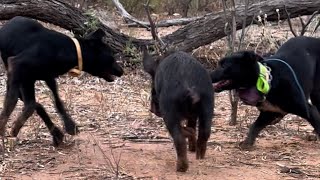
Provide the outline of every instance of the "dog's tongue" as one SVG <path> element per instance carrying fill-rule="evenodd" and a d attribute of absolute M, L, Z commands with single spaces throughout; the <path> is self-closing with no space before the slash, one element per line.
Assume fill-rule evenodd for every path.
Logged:
<path fill-rule="evenodd" d="M 220 90 L 221 88 L 231 82 L 228 80 L 224 80 L 211 84 L 213 85 L 213 89 L 216 90 Z"/>
<path fill-rule="evenodd" d="M 245 104 L 255 106 L 262 98 L 262 97 L 256 88 L 257 87 L 251 87 L 253 88 L 242 89 L 238 89 L 237 91 L 240 98 Z"/>

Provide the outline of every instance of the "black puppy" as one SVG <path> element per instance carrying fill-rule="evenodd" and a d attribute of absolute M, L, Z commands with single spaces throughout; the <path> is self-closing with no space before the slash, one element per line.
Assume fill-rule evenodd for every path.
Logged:
<path fill-rule="evenodd" d="M 256 138 L 261 130 L 275 121 L 280 121 L 286 114 L 291 113 L 306 119 L 311 124 L 318 135 L 320 134 L 320 117 L 319 113 L 320 109 L 320 80 L 320 39 L 309 37 L 295 37 L 284 43 L 274 55 L 264 59 L 253 52 L 245 51 L 235 53 L 230 56 L 223 58 L 219 63 L 218 68 L 211 73 L 212 82 L 214 83 L 215 92 L 220 92 L 226 90 L 235 89 L 243 102 L 249 105 L 256 106 L 260 111 L 260 115 L 250 128 L 246 139 L 240 143 L 240 148 L 247 149 L 252 147 Z M 309 97 L 313 105 L 308 103 Z"/>
<path fill-rule="evenodd" d="M 67 72 L 78 65 L 78 59 L 76 47 L 72 39 L 64 34 L 46 28 L 36 21 L 25 17 L 21 17 L 17 16 L 6 23 L 0 30 L 0 49 L 1 57 L 7 70 L 7 89 L 4 104 L 0 116 L 0 135 L 4 136 L 7 122 L 9 117 L 14 109 L 19 97 L 24 103 L 23 111 L 15 122 L 11 132 L 11 136 L 16 137 L 19 131 L 26 121 L 33 113 L 36 109 L 37 114 L 42 118 L 53 137 L 53 141 L 55 146 L 59 145 L 63 139 L 63 134 L 55 125 L 51 120 L 42 105 L 36 102 L 34 84 L 36 80 L 44 80 L 53 93 L 56 108 L 62 118 L 66 132 L 72 135 L 76 134 L 78 130 L 74 122 L 66 111 L 59 97 L 55 78 Z M 123 73 L 123 69 L 116 63 L 110 48 L 103 43 L 102 39 L 106 34 L 100 29 L 83 38 L 77 38 L 80 45 L 83 65 L 83 70 L 95 76 L 101 77 L 110 82 L 114 80 L 114 75 L 120 77 Z"/>
<path fill-rule="evenodd" d="M 187 171 L 188 167 L 186 137 L 188 137 L 189 147 L 189 151 L 196 151 L 196 159 L 203 159 L 205 155 L 208 138 L 210 137 L 213 112 L 213 90 L 209 74 L 205 68 L 195 59 L 189 54 L 182 52 L 171 52 L 157 59 L 155 59 L 144 50 L 143 61 L 144 70 L 150 74 L 152 78 L 151 103 L 151 112 L 164 119 L 167 128 L 173 139 L 177 155 L 177 171 L 183 172 Z M 196 140 L 196 127 L 198 118 L 199 125 L 198 132 L 198 140 Z M 187 120 L 187 127 L 182 126 L 183 120 Z"/>

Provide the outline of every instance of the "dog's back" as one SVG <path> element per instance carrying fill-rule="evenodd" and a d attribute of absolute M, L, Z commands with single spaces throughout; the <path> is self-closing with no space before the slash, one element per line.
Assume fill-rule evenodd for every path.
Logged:
<path fill-rule="evenodd" d="M 172 102 L 163 106 L 169 107 L 174 105 L 178 108 L 183 115 L 187 115 L 190 110 L 194 110 L 193 105 L 204 100 L 204 99 L 209 102 L 206 108 L 212 108 L 212 93 L 213 91 L 210 77 L 206 69 L 195 59 L 190 55 L 184 52 L 178 51 L 166 57 L 159 65 L 155 80 L 155 88 L 159 95 L 171 99 L 165 102 Z"/>
<path fill-rule="evenodd" d="M 2 54 L 3 60 L 7 63 L 6 61 L 7 57 L 14 56 L 18 54 L 26 49 L 37 45 L 43 49 L 52 49 L 55 47 L 45 48 L 48 46 L 55 44 L 63 44 L 68 37 L 61 33 L 50 30 L 44 27 L 37 21 L 26 17 L 16 16 L 6 23 L 0 30 L 0 50 Z"/>
<path fill-rule="evenodd" d="M 282 45 L 274 55 L 273 57 L 277 57 L 282 58 L 289 62 L 298 61 L 294 59 L 296 58 L 300 58 L 299 62 L 300 61 L 306 61 L 303 59 L 309 58 L 313 58 L 318 60 L 316 61 L 320 61 L 320 39 L 318 38 L 312 37 L 298 36 L 300 37 L 295 37 L 290 39 Z"/>
<path fill-rule="evenodd" d="M 290 39 L 280 47 L 278 51 L 272 56 L 266 59 L 280 59 L 286 62 L 291 66 L 295 73 L 307 97 L 314 88 L 320 88 L 317 82 L 320 82 L 320 40 L 319 38 L 299 36 L 300 37 L 295 37 Z M 282 66 L 287 69 L 286 65 Z M 291 75 L 291 73 L 288 73 L 288 76 Z"/>

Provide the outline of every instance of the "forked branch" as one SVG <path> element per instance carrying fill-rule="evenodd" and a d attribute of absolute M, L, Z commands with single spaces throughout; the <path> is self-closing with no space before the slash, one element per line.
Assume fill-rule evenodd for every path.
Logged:
<path fill-rule="evenodd" d="M 302 36 L 306 33 L 307 29 L 307 28 L 312 21 L 315 16 L 319 13 L 319 11 L 315 11 L 307 21 L 305 24 L 304 20 L 303 20 L 300 15 L 299 18 L 301 25 L 301 29 L 299 37 L 300 36 Z M 292 25 L 290 15 L 285 5 L 284 8 L 286 13 L 289 26 L 290 30 L 295 37 L 297 37 L 298 35 L 294 30 Z"/>
<path fill-rule="evenodd" d="M 161 52 L 161 53 L 165 52 L 166 48 L 166 45 L 159 36 L 157 32 L 156 26 L 151 17 L 149 7 L 150 0 L 147 0 L 147 3 L 145 4 L 144 5 L 145 10 L 147 14 L 148 19 L 150 24 L 150 28 L 153 40 L 154 39 L 158 44 L 159 42 L 160 48 L 159 48 Z"/>

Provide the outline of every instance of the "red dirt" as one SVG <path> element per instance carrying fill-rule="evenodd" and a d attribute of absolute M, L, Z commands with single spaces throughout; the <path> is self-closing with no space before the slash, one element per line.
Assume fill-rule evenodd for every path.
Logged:
<path fill-rule="evenodd" d="M 229 107 L 227 93 L 217 94 L 214 123 L 205 160 L 195 160 L 195 153 L 188 153 L 190 164 L 189 170 L 185 173 L 176 173 L 175 168 L 175 153 L 172 142 L 161 119 L 153 117 L 148 111 L 149 105 L 147 97 L 149 90 L 147 75 L 138 71 L 127 75 L 114 83 L 100 83 L 90 78 L 83 79 L 84 83 L 76 86 L 78 79 L 60 78 L 60 92 L 73 117 L 80 125 L 81 134 L 74 137 L 67 136 L 65 146 L 55 149 L 51 144 L 51 138 L 43 124 L 37 116 L 33 116 L 19 134 L 19 141 L 13 151 L 7 154 L 1 168 L 3 179 L 115 179 L 118 173 L 118 179 L 258 179 L 300 179 L 320 177 L 319 167 L 320 163 L 320 146 L 318 142 L 305 140 L 305 134 L 313 129 L 306 122 L 293 116 L 289 116 L 277 125 L 271 126 L 262 132 L 253 151 L 242 151 L 238 149 L 237 145 L 247 132 L 247 124 L 256 117 L 256 110 L 247 106 L 240 106 L 239 119 L 243 125 L 229 126 L 227 120 L 229 116 Z M 44 95 L 48 90 L 38 85 L 43 93 L 38 97 L 39 101 L 47 105 L 49 110 L 56 122 L 60 123 L 48 95 Z M 282 166 L 292 168 L 293 172 L 280 173 Z M 119 171 L 116 170 L 118 157 L 120 156 Z M 66 85 L 64 80 L 69 80 Z M 17 116 L 15 112 L 12 118 Z M 301 170 L 296 172 L 294 168 Z"/>

